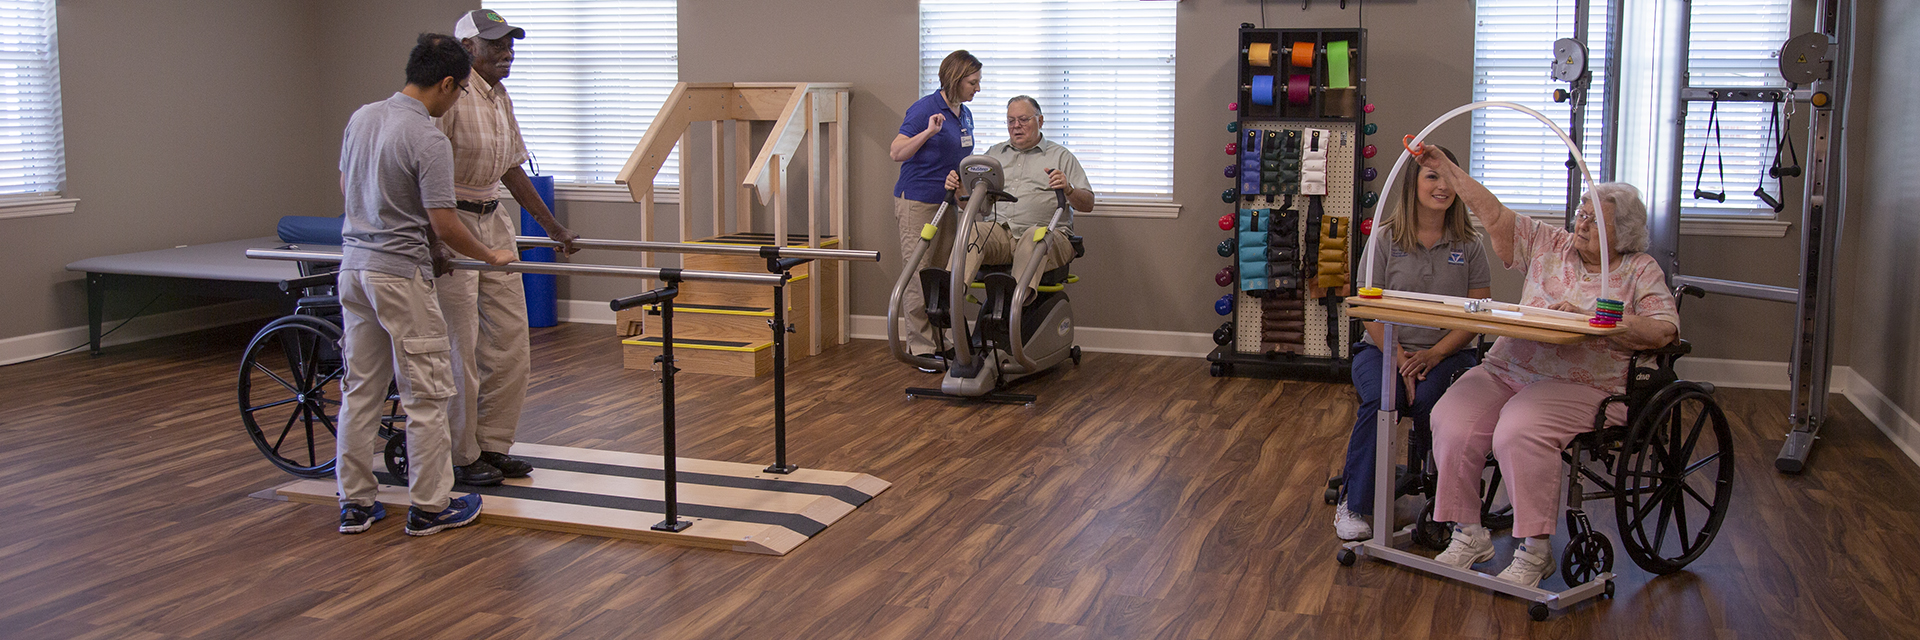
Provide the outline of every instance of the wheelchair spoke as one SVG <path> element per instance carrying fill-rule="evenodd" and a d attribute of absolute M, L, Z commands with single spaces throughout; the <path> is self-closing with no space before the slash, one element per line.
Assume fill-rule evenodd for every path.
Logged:
<path fill-rule="evenodd" d="M 290 414 L 282 431 L 271 448 L 277 455 L 285 438 L 290 432 L 293 426 L 307 409 L 306 405 L 301 404 Z"/>
<path fill-rule="evenodd" d="M 1714 506 L 1702 496 L 1691 486 L 1683 486 L 1684 493 L 1693 497 L 1702 507 L 1707 508 L 1710 512 Z"/>
<path fill-rule="evenodd" d="M 1656 522 L 1656 533 L 1653 544 L 1648 548 L 1656 553 L 1663 545 L 1666 532 L 1670 519 L 1669 515 L 1671 510 L 1672 502 L 1656 497 L 1656 504 L 1660 506 L 1661 513 Z"/>
<path fill-rule="evenodd" d="M 316 462 L 316 444 L 314 438 L 312 411 L 309 411 L 309 418 L 303 422 L 305 427 L 308 458 L 308 466 L 314 466 Z"/>
<path fill-rule="evenodd" d="M 1687 507 L 1684 497 L 1677 490 L 1669 501 L 1672 505 L 1676 528 L 1676 537 L 1682 549 L 1683 555 L 1686 550 L 1689 530 L 1686 517 Z M 1660 551 L 1659 547 L 1655 549 L 1656 553 Z"/>
<path fill-rule="evenodd" d="M 256 406 L 243 409 L 244 412 L 252 413 L 298 401 L 300 398 L 295 397 L 273 402 L 263 405 Z"/>
<path fill-rule="evenodd" d="M 1684 464 L 1684 457 L 1692 452 L 1704 430 L 1709 414 L 1703 409 L 1692 425 L 1690 434 L 1686 437 L 1684 446 L 1675 451 L 1676 459 L 1675 467 Z"/>
<path fill-rule="evenodd" d="M 1692 474 L 1708 464 L 1715 461 L 1720 458 L 1723 452 L 1716 452 L 1687 466 L 1678 477 L 1683 478 L 1693 475 Z"/>
<path fill-rule="evenodd" d="M 260 371 L 281 385 L 288 391 L 297 395 L 303 392 L 290 383 L 289 383 L 264 365 L 255 360 L 253 364 Z"/>
<path fill-rule="evenodd" d="M 329 434 L 337 439 L 338 435 L 336 425 L 332 418 L 328 417 L 325 412 L 322 410 L 317 412 L 317 416 L 322 424 L 327 430 Z"/>
<path fill-rule="evenodd" d="M 315 382 L 314 389 L 320 389 L 341 379 L 346 371 L 344 365 L 336 367 L 333 371 L 323 378 Z"/>
<path fill-rule="evenodd" d="M 320 336 L 315 335 L 310 336 L 311 342 L 302 342 L 302 352 L 305 368 L 302 378 L 308 390 L 316 390 L 320 387 L 316 377 L 319 366 L 319 352 Z"/>

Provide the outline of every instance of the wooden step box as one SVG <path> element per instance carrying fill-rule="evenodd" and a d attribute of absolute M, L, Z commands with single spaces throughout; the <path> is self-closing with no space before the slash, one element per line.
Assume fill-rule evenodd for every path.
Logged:
<path fill-rule="evenodd" d="M 674 305 L 675 356 L 682 372 L 743 376 L 769 375 L 772 364 L 772 331 L 768 321 L 772 319 L 773 292 L 772 287 L 712 282 L 683 282 Z M 786 337 L 789 363 L 810 356 L 812 334 L 812 290 L 821 285 L 821 349 L 836 345 L 839 337 L 838 296 L 839 261 L 802 264 L 791 271 L 793 278 L 786 287 L 787 321 L 796 330 Z M 652 369 L 660 349 L 656 342 L 662 332 L 657 304 L 623 311 L 617 327 L 638 331 L 623 342 L 625 367 L 632 369 Z M 682 256 L 684 267 L 691 270 L 727 271 L 765 273 L 765 260 L 758 258 L 688 254 Z M 736 236 L 705 241 L 746 244 Z M 821 244 L 828 248 L 838 245 L 837 239 L 825 238 Z M 644 338 L 655 338 L 655 344 L 642 344 Z"/>

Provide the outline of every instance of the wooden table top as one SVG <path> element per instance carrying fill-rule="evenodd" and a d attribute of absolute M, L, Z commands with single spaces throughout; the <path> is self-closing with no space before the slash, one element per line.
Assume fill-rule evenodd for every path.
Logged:
<path fill-rule="evenodd" d="M 1349 315 L 1356 318 L 1446 329 L 1460 329 L 1488 335 L 1505 336 L 1552 344 L 1572 344 L 1596 338 L 1624 333 L 1625 327 L 1600 328 L 1592 326 L 1583 321 L 1543 316 L 1527 316 L 1519 318 L 1500 317 L 1488 312 L 1470 313 L 1458 306 L 1443 303 L 1390 298 L 1369 299 L 1353 297 L 1346 299 Z"/>

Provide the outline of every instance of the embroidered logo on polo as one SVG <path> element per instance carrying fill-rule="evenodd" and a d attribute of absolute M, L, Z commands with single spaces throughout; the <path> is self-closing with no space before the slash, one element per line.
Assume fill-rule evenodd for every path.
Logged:
<path fill-rule="evenodd" d="M 1448 263 L 1455 265 L 1464 265 L 1466 262 L 1463 251 L 1454 251 L 1449 253 Z"/>

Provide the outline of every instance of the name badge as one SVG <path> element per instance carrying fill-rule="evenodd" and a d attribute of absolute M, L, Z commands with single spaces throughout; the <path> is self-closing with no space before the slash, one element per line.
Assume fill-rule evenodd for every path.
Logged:
<path fill-rule="evenodd" d="M 963 128 L 961 132 L 960 146 L 965 147 L 971 147 L 974 143 L 973 137 L 969 131 Z"/>
<path fill-rule="evenodd" d="M 1455 265 L 1462 265 L 1466 263 L 1463 251 L 1454 251 L 1449 253 L 1448 263 Z"/>

